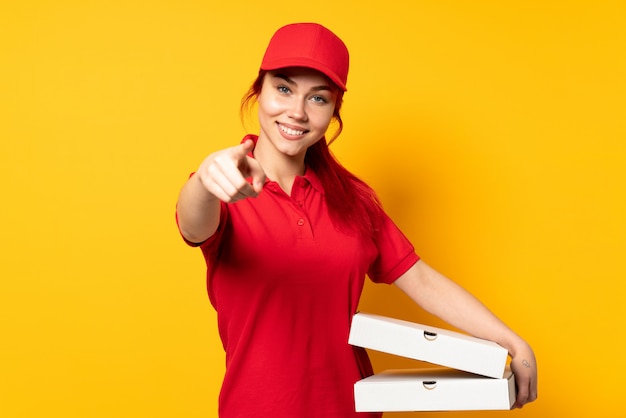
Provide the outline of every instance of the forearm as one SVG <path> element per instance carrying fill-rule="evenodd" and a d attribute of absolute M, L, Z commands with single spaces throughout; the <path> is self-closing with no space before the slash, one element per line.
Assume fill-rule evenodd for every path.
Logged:
<path fill-rule="evenodd" d="M 507 349 L 512 356 L 525 345 L 524 341 L 476 298 L 460 286 L 432 268 L 421 260 L 394 283 L 407 294 L 407 295 L 428 312 L 440 318 L 455 327 L 474 336 L 495 342 Z"/>
<path fill-rule="evenodd" d="M 188 241 L 198 243 L 204 241 L 213 235 L 219 226 L 220 214 L 220 203 L 219 199 L 212 195 L 202 184 L 197 174 L 193 174 L 187 181 L 181 190 L 177 204 L 177 212 L 179 227 L 182 234 Z"/>
<path fill-rule="evenodd" d="M 514 407 L 519 408 L 537 398 L 537 368 L 535 356 L 531 347 L 491 312 L 486 306 L 464 289 L 443 275 L 426 265 L 423 261 L 419 261 L 401 277 L 396 280 L 395 284 L 404 291 L 407 295 L 428 312 L 434 314 L 448 323 L 474 336 L 495 342 L 507 349 L 512 359 L 510 365 L 515 375 L 517 390 L 517 397 Z"/>

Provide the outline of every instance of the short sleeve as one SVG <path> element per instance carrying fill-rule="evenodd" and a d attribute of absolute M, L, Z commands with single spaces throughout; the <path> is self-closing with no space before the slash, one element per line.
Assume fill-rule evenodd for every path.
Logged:
<path fill-rule="evenodd" d="M 374 242 L 378 251 L 378 255 L 369 269 L 368 274 L 371 280 L 377 283 L 382 283 L 391 284 L 402 275 L 417 262 L 420 258 L 416 253 L 413 245 L 403 233 L 387 215 L 383 213 L 380 228 L 374 233 Z"/>

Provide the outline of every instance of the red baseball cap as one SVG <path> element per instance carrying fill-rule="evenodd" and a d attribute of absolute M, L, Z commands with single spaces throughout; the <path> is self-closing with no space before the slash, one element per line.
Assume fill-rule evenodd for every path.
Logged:
<path fill-rule="evenodd" d="M 320 71 L 328 77 L 344 91 L 348 91 L 346 87 L 349 65 L 349 54 L 344 42 L 332 32 L 320 24 L 314 23 L 296 23 L 284 26 L 277 30 L 271 39 L 264 55 L 261 66 L 261 70 L 274 70 L 289 67 L 303 67 L 310 68 Z"/>

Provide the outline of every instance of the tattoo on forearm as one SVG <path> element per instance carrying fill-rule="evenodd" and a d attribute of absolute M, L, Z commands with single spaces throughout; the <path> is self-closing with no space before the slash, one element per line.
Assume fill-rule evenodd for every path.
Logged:
<path fill-rule="evenodd" d="M 530 365 L 528 361 L 527 360 L 523 360 L 522 363 L 524 367 L 529 368 L 530 368 Z"/>

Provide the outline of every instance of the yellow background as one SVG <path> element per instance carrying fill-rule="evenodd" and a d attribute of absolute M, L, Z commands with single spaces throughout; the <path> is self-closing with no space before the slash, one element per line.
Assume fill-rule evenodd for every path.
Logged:
<path fill-rule="evenodd" d="M 344 113 L 345 131 L 333 148 L 342 161 L 376 188 L 386 208 L 428 262 L 473 292 L 534 346 L 540 365 L 539 401 L 517 412 L 426 414 L 392 414 L 388 416 L 435 416 L 622 417 L 623 335 L 626 232 L 626 54 L 626 5 L 621 1 L 387 1 L 372 5 L 360 1 L 272 2 L 24 0 L 0 5 L 0 228 L 0 417 L 214 417 L 224 358 L 204 286 L 204 263 L 199 252 L 182 244 L 174 223 L 174 207 L 179 187 L 209 152 L 237 143 L 245 131 L 239 120 L 238 102 L 255 75 L 267 40 L 279 25 L 296 21 L 319 21 L 344 38 L 353 56 Z M 394 287 L 367 285 L 361 310 L 438 325 Z M 416 362 L 373 353 L 375 369 L 422 366 Z"/>

